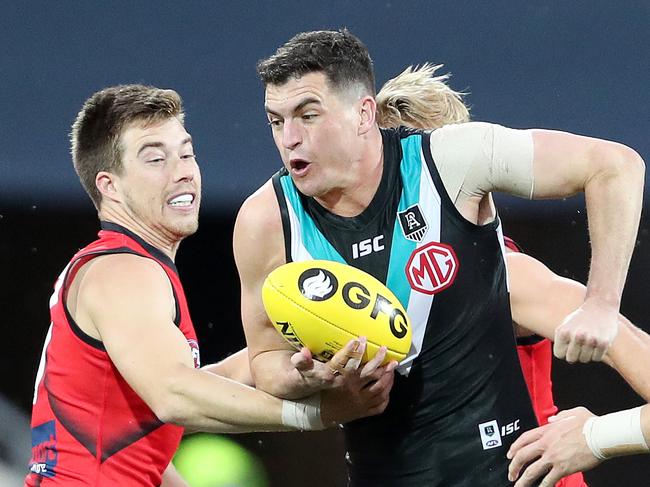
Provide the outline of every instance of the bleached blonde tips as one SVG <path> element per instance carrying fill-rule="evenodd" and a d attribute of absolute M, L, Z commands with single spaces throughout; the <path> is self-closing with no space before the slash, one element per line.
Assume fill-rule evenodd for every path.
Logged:
<path fill-rule="evenodd" d="M 443 66 L 426 63 L 421 66 L 410 66 L 397 76 L 386 82 L 377 95 L 377 119 L 380 127 L 396 127 L 402 125 L 413 128 L 430 129 L 438 128 L 444 125 L 466 122 L 470 119 L 469 110 L 463 102 L 464 93 L 454 91 L 446 83 L 450 76 L 449 74 L 434 76 L 435 72 Z"/>

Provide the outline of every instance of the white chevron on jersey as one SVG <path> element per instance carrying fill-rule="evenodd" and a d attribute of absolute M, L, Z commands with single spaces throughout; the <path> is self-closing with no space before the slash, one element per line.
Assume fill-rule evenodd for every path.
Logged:
<path fill-rule="evenodd" d="M 407 314 L 411 320 L 412 332 L 412 344 L 408 355 L 400 364 L 396 371 L 408 376 L 414 359 L 420 354 L 434 296 L 418 292 L 411 289 L 407 310 Z M 440 242 L 440 225 L 441 219 L 440 215 L 442 204 L 441 199 L 429 172 L 425 159 L 421 152 L 420 157 L 421 170 L 420 181 L 419 203 L 422 213 L 426 216 L 429 228 L 422 241 L 418 243 L 416 248 L 419 248 L 431 242 Z"/>
<path fill-rule="evenodd" d="M 292 205 L 286 193 L 285 192 L 284 197 L 288 211 L 290 223 L 291 247 L 291 257 L 292 261 L 297 262 L 307 260 L 312 260 L 313 258 L 304 245 L 301 232 L 301 227 L 298 218 Z"/>

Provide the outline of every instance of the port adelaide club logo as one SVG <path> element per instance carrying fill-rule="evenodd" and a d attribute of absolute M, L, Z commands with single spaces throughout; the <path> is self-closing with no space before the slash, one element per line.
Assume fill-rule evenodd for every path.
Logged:
<path fill-rule="evenodd" d="M 334 295 L 338 288 L 338 280 L 330 271 L 320 268 L 311 268 L 304 271 L 300 276 L 298 282 L 299 289 L 303 296 L 312 301 L 325 301 Z"/>
<path fill-rule="evenodd" d="M 417 242 L 421 242 L 428 229 L 428 225 L 422 213 L 418 204 L 416 204 L 398 213 L 399 220 L 402 231 L 406 239 Z"/>
<path fill-rule="evenodd" d="M 430 242 L 420 247 L 416 248 L 410 257 L 406 267 L 406 275 L 411 288 L 422 293 L 430 295 L 436 294 L 452 285 L 457 274 L 459 263 L 453 248 L 449 245 L 437 242 Z M 428 225 L 418 204 L 416 204 L 398 213 L 399 221 L 404 237 L 409 240 L 420 243 L 428 231 Z"/>

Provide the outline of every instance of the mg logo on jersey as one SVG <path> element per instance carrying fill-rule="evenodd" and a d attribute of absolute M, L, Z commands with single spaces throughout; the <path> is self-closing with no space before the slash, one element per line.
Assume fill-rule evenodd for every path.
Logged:
<path fill-rule="evenodd" d="M 458 260 L 452 247 L 446 244 L 435 242 L 431 242 L 421 247 L 414 250 L 408 262 L 406 268 L 406 274 L 411 288 L 425 294 L 433 295 L 445 289 L 451 285 L 455 279 L 459 266 Z"/>
<path fill-rule="evenodd" d="M 406 239 L 417 242 L 421 242 L 428 229 L 428 226 L 418 204 L 416 204 L 401 212 L 398 212 L 398 216 L 402 231 Z"/>

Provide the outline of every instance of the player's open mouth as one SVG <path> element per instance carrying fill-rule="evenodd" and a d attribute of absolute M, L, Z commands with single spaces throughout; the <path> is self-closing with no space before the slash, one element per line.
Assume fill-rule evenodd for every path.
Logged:
<path fill-rule="evenodd" d="M 293 174 L 300 175 L 304 174 L 307 170 L 310 164 L 309 162 L 301 159 L 292 159 L 290 162 L 291 171 Z"/>
<path fill-rule="evenodd" d="M 177 195 L 172 198 L 168 200 L 168 204 L 173 207 L 178 208 L 184 208 L 191 207 L 195 199 L 195 195 L 190 193 L 182 193 L 184 194 Z"/>

